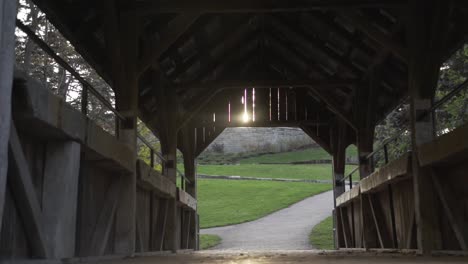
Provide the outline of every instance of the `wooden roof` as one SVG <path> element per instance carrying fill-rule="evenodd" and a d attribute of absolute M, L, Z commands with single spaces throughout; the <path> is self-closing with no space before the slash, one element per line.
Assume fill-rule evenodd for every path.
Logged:
<path fill-rule="evenodd" d="M 208 0 L 134 0 L 115 5 L 121 16 L 139 16 L 138 71 L 141 77 L 140 88 L 140 109 L 145 121 L 150 119 L 158 107 L 150 80 L 156 76 L 175 89 L 183 112 L 197 127 L 212 122 L 214 116 L 219 127 L 234 126 L 298 126 L 315 131 L 316 136 L 328 134 L 329 129 L 325 126 L 338 118 L 345 121 L 351 128 L 356 128 L 361 112 L 356 110 L 365 106 L 359 104 L 374 104 L 376 109 L 369 114 L 374 121 L 381 119 L 406 96 L 408 83 L 407 14 L 407 0 L 290 0 L 286 1 L 264 0 L 242 0 L 230 1 Z M 84 0 L 34 0 L 37 4 L 91 65 L 110 83 L 111 70 L 103 28 L 107 20 L 104 1 Z M 462 44 L 467 36 L 468 30 L 463 21 L 468 15 L 467 3 L 454 0 L 450 19 L 450 31 L 447 36 L 446 58 Z M 258 112 L 258 121 L 245 124 L 229 121 L 229 105 L 232 113 L 242 111 L 241 98 L 247 92 L 250 99 L 254 86 L 256 95 L 255 108 Z"/>

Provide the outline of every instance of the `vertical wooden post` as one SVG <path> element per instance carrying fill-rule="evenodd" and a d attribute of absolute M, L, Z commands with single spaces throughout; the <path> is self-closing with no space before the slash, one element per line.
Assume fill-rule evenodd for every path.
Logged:
<path fill-rule="evenodd" d="M 191 126 L 187 125 L 188 126 L 183 127 L 179 134 L 181 137 L 181 149 L 183 153 L 184 161 L 184 167 L 185 175 L 190 182 L 187 186 L 186 191 L 193 197 L 197 200 L 197 185 L 196 172 L 195 153 L 197 145 L 195 129 Z M 193 249 L 198 249 L 198 222 L 197 211 L 193 212 L 188 212 L 190 219 L 191 219 L 189 229 L 188 248 Z"/>
<path fill-rule="evenodd" d="M 365 178 L 373 172 L 373 167 L 371 159 L 368 159 L 367 156 L 373 151 L 374 131 L 374 126 L 368 127 L 359 129 L 358 133 L 357 141 L 357 145 L 359 164 L 359 174 L 361 179 Z"/>
<path fill-rule="evenodd" d="M 369 127 L 364 127 L 359 129 L 357 139 L 357 144 L 359 163 L 359 168 L 360 178 L 362 179 L 370 175 L 373 171 L 373 165 L 371 160 L 366 157 L 373 151 L 374 130 L 374 126 Z M 371 209 L 369 206 L 368 199 L 367 195 L 362 194 L 360 199 L 361 213 L 361 226 L 364 245 L 365 248 L 374 248 L 378 246 L 378 242 L 374 223 Z"/>
<path fill-rule="evenodd" d="M 130 146 L 134 159 L 134 166 L 136 166 L 136 160 L 137 156 L 136 149 L 136 131 L 138 111 L 138 76 L 137 71 L 138 43 L 137 16 L 121 13 L 115 2 L 111 0 L 101 2 L 104 15 L 104 32 L 107 54 L 112 73 L 113 87 L 116 92 L 116 108 L 126 119 L 118 121 L 118 134 L 119 140 Z M 115 225 L 114 250 L 116 254 L 131 254 L 135 253 L 136 221 L 136 167 L 134 167 L 133 172 L 122 177 L 122 188 L 120 196 L 120 201 L 117 207 Z"/>
<path fill-rule="evenodd" d="M 179 112 L 177 97 L 175 90 L 170 87 L 168 87 L 166 82 L 158 76 L 154 76 L 153 83 L 156 94 L 156 99 L 158 103 L 157 119 L 159 136 L 160 136 L 161 148 L 162 154 L 166 160 L 166 161 L 163 167 L 163 173 L 167 178 L 175 184 L 177 180 L 177 154 L 178 120 Z M 173 199 L 168 199 L 167 206 L 166 228 L 164 242 L 164 248 L 174 252 L 180 248 L 180 228 L 179 209 L 177 206 L 177 196 Z"/>
<path fill-rule="evenodd" d="M 345 186 L 344 177 L 346 157 L 347 138 L 346 135 L 346 123 L 339 121 L 337 128 L 337 133 L 331 133 L 332 145 L 331 143 L 333 154 L 333 171 L 334 193 L 334 197 L 335 199 L 340 195 L 345 192 Z"/>
<path fill-rule="evenodd" d="M 432 113 L 428 110 L 431 108 L 443 56 L 442 52 L 445 48 L 448 29 L 448 17 L 451 9 L 449 1 L 437 0 L 412 0 L 410 2 L 408 27 L 409 65 L 409 80 L 411 135 L 413 152 L 412 159 L 413 178 L 415 201 L 415 211 L 417 231 L 417 239 L 418 249 L 424 253 L 429 253 L 433 250 L 441 249 L 441 238 L 440 227 L 438 222 L 435 192 L 431 179 L 425 169 L 420 168 L 418 160 L 418 149 L 420 145 L 432 140 L 434 136 Z M 423 116 L 424 111 L 428 113 Z"/>
<path fill-rule="evenodd" d="M 42 220 L 46 244 L 51 257 L 59 259 L 64 258 L 70 258 L 75 256 L 75 245 L 76 215 L 78 200 L 78 181 L 80 165 L 80 144 L 75 142 L 51 142 L 47 143 L 46 160 L 44 174 L 42 204 Z"/>
<path fill-rule="evenodd" d="M 2 0 L 0 3 L 0 231 L 3 217 L 3 211 L 5 202 L 7 173 L 8 167 L 8 148 L 10 128 L 11 118 L 11 95 L 13 80 L 13 69 L 15 61 L 15 56 L 14 49 L 15 41 L 14 37 L 17 0 Z"/>
<path fill-rule="evenodd" d="M 330 133 L 332 156 L 332 161 L 333 165 L 332 169 L 333 179 L 333 199 L 335 211 L 334 216 L 335 238 L 334 236 L 335 243 L 335 247 L 338 248 L 346 246 L 341 239 L 339 239 L 344 231 L 342 227 L 343 216 L 341 210 L 338 214 L 336 207 L 336 198 L 345 192 L 345 188 L 344 175 L 345 167 L 347 138 L 346 135 L 346 125 L 343 121 L 338 121 L 337 125 L 330 129 Z M 341 217 L 337 216 L 341 215 Z"/>

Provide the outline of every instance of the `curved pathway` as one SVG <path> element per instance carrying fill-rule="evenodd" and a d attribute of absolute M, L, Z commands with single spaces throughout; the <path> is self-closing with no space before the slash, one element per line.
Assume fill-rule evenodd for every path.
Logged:
<path fill-rule="evenodd" d="M 305 199 L 284 209 L 278 211 L 257 220 L 241 224 L 205 229 L 201 230 L 201 234 L 214 234 L 220 236 L 222 240 L 221 244 L 211 249 L 220 250 L 288 250 L 293 249 L 297 250 L 308 249 L 312 249 L 309 243 L 309 234 L 313 226 L 319 223 L 324 219 L 331 215 L 333 206 L 333 194 L 331 190 Z"/>

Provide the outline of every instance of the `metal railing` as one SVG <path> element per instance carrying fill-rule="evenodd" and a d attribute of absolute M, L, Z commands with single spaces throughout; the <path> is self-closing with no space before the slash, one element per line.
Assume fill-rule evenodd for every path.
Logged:
<path fill-rule="evenodd" d="M 339 183 L 343 185 L 347 184 L 346 183 L 346 180 L 348 180 L 349 185 L 349 189 L 352 189 L 353 187 L 353 182 L 352 178 L 353 174 L 357 172 L 359 169 L 358 165 L 357 167 L 352 170 L 349 174 L 343 177 L 343 178 L 338 180 Z"/>
<path fill-rule="evenodd" d="M 376 166 L 376 163 L 375 158 L 376 154 L 382 151 L 383 151 L 384 157 L 383 155 L 385 165 L 389 163 L 389 155 L 388 148 L 389 150 L 389 145 L 394 142 L 401 137 L 401 133 L 396 133 L 395 135 L 387 139 L 379 146 L 372 152 L 365 157 L 365 159 L 369 161 L 369 162 L 372 169 L 373 171 Z"/>
<path fill-rule="evenodd" d="M 50 46 L 34 33 L 31 29 L 18 19 L 16 19 L 16 26 L 22 31 L 40 48 L 47 54 L 55 60 L 55 62 L 66 70 L 81 83 L 82 87 L 81 94 L 81 111 L 83 115 L 88 116 L 88 92 L 90 92 L 110 111 L 114 113 L 116 117 L 121 121 L 125 121 L 126 118 L 114 108 L 112 104 L 92 85 L 87 81 L 67 62 L 54 52 Z M 141 134 L 137 133 L 137 138 L 149 148 L 150 152 L 150 164 L 151 168 L 155 169 L 155 156 L 159 158 L 162 162 L 163 172 L 165 164 L 167 161 L 162 154 L 155 150 L 155 149 Z M 181 180 L 181 188 L 185 190 L 187 184 L 193 184 L 181 171 L 177 169 L 177 173 Z M 115 135 L 118 135 L 118 126 L 115 126 Z"/>
<path fill-rule="evenodd" d="M 432 105 L 432 107 L 423 112 L 416 117 L 418 121 L 426 117 L 430 114 L 432 114 L 434 118 L 433 125 L 433 130 L 435 134 L 437 130 L 436 127 L 437 123 L 437 119 L 435 118 L 435 114 L 436 110 L 443 106 L 453 98 L 461 93 L 465 89 L 468 87 L 468 77 L 467 79 Z M 375 159 L 376 154 L 383 150 L 384 154 L 384 164 L 389 164 L 389 155 L 388 148 L 390 144 L 401 138 L 402 130 L 400 130 L 391 137 L 387 139 L 371 153 L 366 156 L 366 161 L 367 159 L 370 163 L 374 171 L 375 166 L 375 162 L 374 157 Z M 411 145 L 407 146 L 412 150 L 411 149 Z M 403 124 L 405 124 L 409 121 L 407 121 Z"/>

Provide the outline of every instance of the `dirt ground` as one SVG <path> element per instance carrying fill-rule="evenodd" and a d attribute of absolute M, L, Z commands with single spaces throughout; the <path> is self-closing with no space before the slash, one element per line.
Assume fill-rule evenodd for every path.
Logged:
<path fill-rule="evenodd" d="M 421 256 L 414 253 L 393 253 L 349 251 L 330 251 L 326 252 L 322 251 L 306 250 L 308 251 L 250 251 L 246 252 L 238 251 L 207 251 L 191 253 L 157 255 L 153 256 L 129 258 L 124 260 L 111 260 L 94 262 L 92 263 L 140 264 L 180 264 L 185 263 L 196 264 L 200 263 L 208 264 L 212 263 L 247 264 L 292 264 L 299 263 L 334 264 L 372 264 L 376 263 L 379 264 L 396 263 L 400 264 L 421 263 L 429 264 L 456 263 L 468 263 L 468 256 Z"/>

